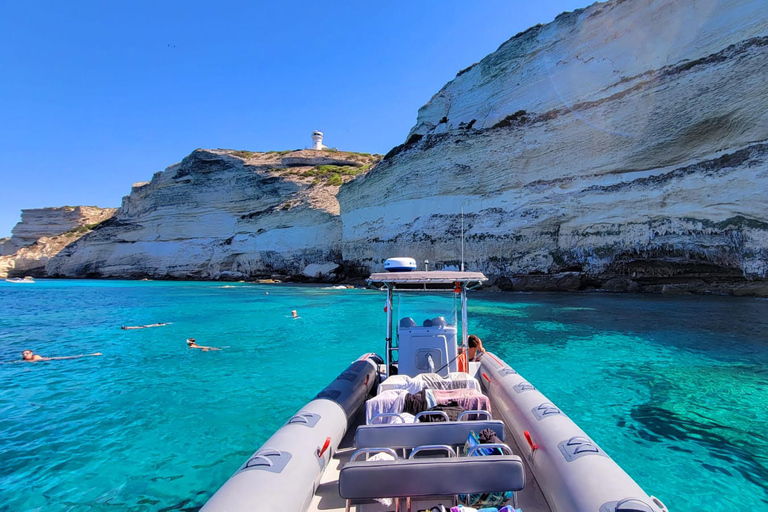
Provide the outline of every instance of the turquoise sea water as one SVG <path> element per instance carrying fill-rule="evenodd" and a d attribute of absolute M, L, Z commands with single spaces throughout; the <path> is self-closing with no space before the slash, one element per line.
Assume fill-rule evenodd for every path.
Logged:
<path fill-rule="evenodd" d="M 360 354 L 370 351 L 383 352 L 384 295 L 374 291 L 245 284 L 94 281 L 39 281 L 34 284 L 0 283 L 0 361 L 16 360 L 27 347 L 47 357 L 102 351 L 103 356 L 64 361 L 0 365 L 0 510 L 197 510 L 268 436 Z M 768 300 L 707 297 L 669 297 L 593 294 L 475 294 L 470 296 L 470 329 L 566 412 L 648 491 L 662 499 L 674 511 L 717 510 L 768 510 Z M 184 340 L 192 335 L 200 344 L 229 347 L 217 353 L 186 349 Z M 399 309 L 418 318 L 436 315 L 405 298 Z M 447 297 L 421 296 L 449 318 L 453 305 Z M 125 332 L 118 327 L 172 321 L 169 326 Z M 301 318 L 290 319 L 290 310 L 297 309 Z"/>

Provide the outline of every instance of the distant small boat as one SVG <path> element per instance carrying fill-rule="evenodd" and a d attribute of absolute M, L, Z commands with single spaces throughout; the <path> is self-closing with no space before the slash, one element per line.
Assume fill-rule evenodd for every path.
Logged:
<path fill-rule="evenodd" d="M 5 280 L 6 282 L 13 283 L 33 283 L 36 281 L 30 276 L 26 276 L 23 278 L 10 278 Z"/>

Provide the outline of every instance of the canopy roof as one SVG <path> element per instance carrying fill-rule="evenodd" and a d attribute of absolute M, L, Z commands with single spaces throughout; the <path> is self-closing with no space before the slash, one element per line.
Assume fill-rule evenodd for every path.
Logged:
<path fill-rule="evenodd" d="M 452 284 L 458 282 L 467 284 L 474 283 L 480 284 L 488 279 L 485 275 L 480 272 L 440 271 L 412 271 L 408 272 L 391 272 L 373 273 L 367 280 L 369 284 L 375 283 L 390 284 Z"/>

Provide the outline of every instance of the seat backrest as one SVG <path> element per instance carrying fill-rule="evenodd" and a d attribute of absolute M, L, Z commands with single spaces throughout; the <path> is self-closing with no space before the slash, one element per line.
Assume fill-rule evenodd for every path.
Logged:
<path fill-rule="evenodd" d="M 499 420 L 480 420 L 478 421 L 463 421 L 401 424 L 401 423 L 365 425 L 359 426 L 356 431 L 355 444 L 357 448 L 387 447 L 394 448 L 412 448 L 419 446 L 432 444 L 447 445 L 464 445 L 471 430 L 477 433 L 485 429 L 492 429 L 500 440 L 504 441 L 505 437 L 504 424 Z"/>
<path fill-rule="evenodd" d="M 346 499 L 370 499 L 384 497 L 406 497 L 484 493 L 522 490 L 525 484 L 525 472 L 520 457 L 512 455 L 495 455 L 481 457 L 433 458 L 402 459 L 385 461 L 356 461 L 347 463 L 340 471 L 339 480 L 339 494 Z"/>

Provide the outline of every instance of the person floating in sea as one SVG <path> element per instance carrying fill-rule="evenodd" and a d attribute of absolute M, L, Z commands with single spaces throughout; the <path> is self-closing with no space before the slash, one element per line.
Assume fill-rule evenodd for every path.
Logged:
<path fill-rule="evenodd" d="M 188 347 L 189 348 L 200 349 L 204 351 L 217 350 L 221 350 L 221 348 L 205 346 L 198 345 L 195 340 L 195 338 L 190 338 L 186 340 Z"/>
<path fill-rule="evenodd" d="M 47 361 L 56 360 L 75 359 L 84 357 L 95 356 L 101 356 L 103 353 L 83 354 L 74 356 L 52 357 L 44 357 L 34 353 L 32 350 L 24 350 L 22 353 L 22 361 L 14 361 L 17 362 L 32 362 Z"/>
<path fill-rule="evenodd" d="M 292 318 L 296 319 L 299 318 L 298 313 L 297 315 L 297 310 L 291 310 Z"/>
<path fill-rule="evenodd" d="M 147 328 L 165 326 L 171 324 L 169 323 L 156 323 L 154 324 L 150 324 L 138 326 L 121 326 L 121 330 L 125 330 L 142 329 Z"/>

